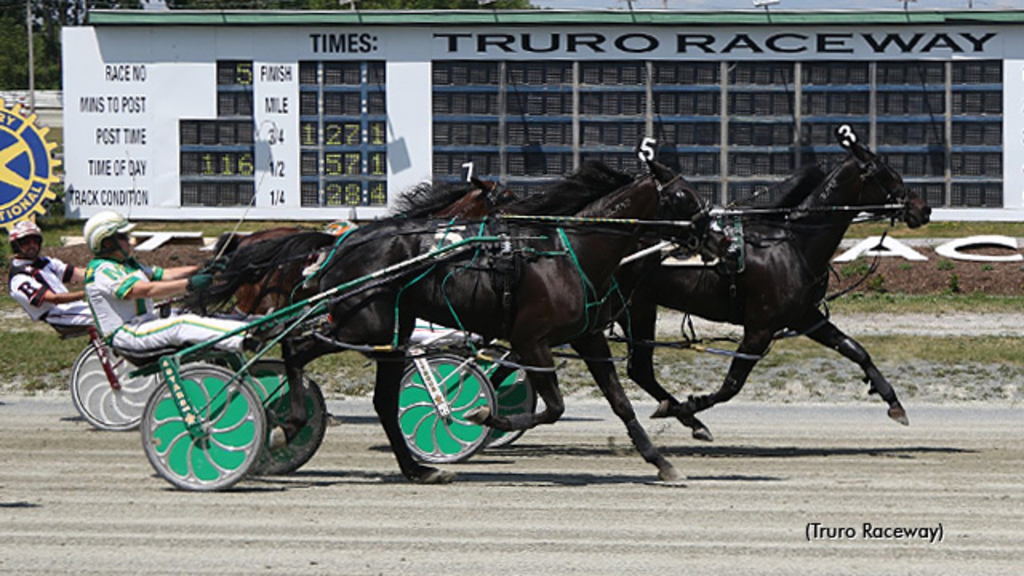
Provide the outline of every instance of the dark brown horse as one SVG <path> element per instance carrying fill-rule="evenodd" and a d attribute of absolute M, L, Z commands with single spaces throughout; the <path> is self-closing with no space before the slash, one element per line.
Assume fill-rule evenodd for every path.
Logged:
<path fill-rule="evenodd" d="M 653 348 L 648 344 L 631 346 L 629 376 L 660 402 L 656 417 L 674 416 L 692 429 L 694 438 L 712 440 L 711 432 L 693 414 L 734 397 L 742 388 L 749 374 L 780 330 L 790 329 L 836 351 L 860 365 L 872 387 L 889 405 L 888 416 L 905 425 L 909 420 L 892 387 L 860 344 L 841 331 L 818 309 L 828 287 L 829 263 L 853 218 L 863 211 L 883 217 L 901 218 L 911 227 L 919 227 L 929 221 L 930 209 L 920 197 L 907 191 L 900 176 L 860 143 L 854 140 L 844 143 L 850 155 L 807 194 L 807 190 L 787 195 L 789 209 L 766 214 L 738 213 L 743 223 L 742 249 L 723 257 L 718 266 L 692 267 L 670 267 L 649 261 L 624 266 L 618 275 L 623 285 L 635 289 L 628 315 L 619 316 L 635 343 L 653 342 L 658 305 L 710 319 L 744 326 L 744 335 L 720 390 L 710 394 L 690 396 L 684 403 L 675 399 L 657 381 L 653 367 Z M 727 242 L 720 233 L 711 238 Z"/>
<path fill-rule="evenodd" d="M 643 458 L 657 467 L 660 479 L 677 480 L 680 474 L 657 450 L 638 421 L 615 373 L 607 343 L 601 331 L 602 299 L 608 295 L 619 259 L 637 245 L 637 219 L 687 219 L 700 207 L 696 197 L 677 180 L 665 187 L 649 177 L 636 181 L 600 165 L 588 164 L 562 184 L 575 190 L 575 198 L 551 193 L 547 208 L 532 200 L 527 210 L 544 214 L 571 209 L 579 218 L 618 218 L 622 224 L 573 227 L 498 218 L 460 228 L 432 221 L 396 218 L 376 222 L 355 231 L 343 242 L 318 279 L 321 292 L 346 287 L 330 299 L 330 330 L 313 338 L 287 338 L 281 342 L 290 382 L 300 382 L 304 366 L 314 358 L 343 349 L 358 348 L 377 360 L 374 406 L 405 477 L 421 483 L 450 482 L 455 475 L 422 465 L 411 456 L 397 421 L 399 387 L 405 358 L 402 346 L 408 339 L 416 317 L 480 334 L 487 340 L 500 337 L 508 341 L 545 406 L 542 412 L 503 417 L 483 412 L 476 415 L 479 422 L 501 430 L 520 430 L 557 421 L 565 409 L 555 373 L 551 346 L 568 342 L 582 357 Z M 241 249 L 233 256 L 226 272 L 236 269 L 252 271 L 275 267 L 275 260 L 308 250 L 298 236 L 275 241 L 259 255 Z M 453 244 L 466 248 L 443 258 L 430 257 L 458 237 L 475 238 L 477 242 Z M 304 411 L 295 401 L 288 435 L 301 424 Z M 359 282 L 398 264 L 401 271 L 364 283 Z M 516 203 L 507 212 L 518 213 Z"/>
<path fill-rule="evenodd" d="M 281 263 L 278 269 L 262 277 L 259 282 L 245 283 L 236 286 L 232 303 L 235 312 L 245 315 L 264 315 L 315 294 L 318 287 L 312 276 L 328 255 L 331 244 L 340 240 L 355 225 L 343 222 L 341 226 L 332 226 L 320 238 L 320 245 L 309 253 Z M 408 191 L 397 201 L 394 216 L 406 218 L 421 218 L 426 217 L 442 219 L 479 220 L 513 199 L 512 191 L 501 188 L 498 182 L 471 177 L 472 187 L 468 190 L 463 186 L 438 182 L 419 184 Z M 228 257 L 240 248 L 256 245 L 265 240 L 280 238 L 311 230 L 297 227 L 277 227 L 245 235 L 226 233 L 219 238 L 214 248 L 214 261 Z M 204 314 L 209 313 L 209 293 L 192 293 L 185 302 L 185 307 L 199 311 Z"/>

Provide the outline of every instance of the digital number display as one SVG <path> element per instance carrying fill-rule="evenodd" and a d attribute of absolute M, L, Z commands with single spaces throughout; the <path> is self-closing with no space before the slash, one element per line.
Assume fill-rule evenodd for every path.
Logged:
<path fill-rule="evenodd" d="M 288 206 L 297 197 L 300 207 L 341 206 L 385 206 L 387 202 L 387 127 L 383 62 L 335 62 L 313 61 L 270 65 L 251 61 L 229 60 L 216 62 L 217 88 L 217 118 L 179 120 L 181 197 L 194 205 L 227 206 L 255 197 L 238 191 L 257 189 L 257 205 Z M 257 162 L 257 143 L 270 147 L 267 154 L 261 147 Z M 290 91 L 298 88 L 298 102 Z"/>
<path fill-rule="evenodd" d="M 323 206 L 351 206 L 355 205 L 378 206 L 383 206 L 387 204 L 386 184 L 382 182 L 371 182 L 367 187 L 364 182 L 354 181 L 329 181 L 324 184 L 322 202 Z"/>
<path fill-rule="evenodd" d="M 217 85 L 217 119 L 209 120 L 182 119 L 179 123 L 181 198 L 182 205 L 203 206 L 234 206 L 247 205 L 252 202 L 257 168 L 254 144 L 253 97 L 254 70 L 253 61 L 220 61 L 216 63 Z"/>
<path fill-rule="evenodd" d="M 362 174 L 362 160 L 361 155 L 357 152 L 349 153 L 325 153 L 324 160 L 323 174 L 328 176 L 349 175 Z"/>
<path fill-rule="evenodd" d="M 375 205 L 387 205 L 386 117 L 382 103 L 385 97 L 383 62 L 345 62 L 304 61 L 299 63 L 301 115 L 299 128 L 303 187 L 302 205 L 345 206 Z M 320 194 L 311 194 L 314 183 Z"/>
<path fill-rule="evenodd" d="M 255 173 L 254 152 L 247 151 L 245 152 L 183 152 L 181 158 L 181 175 L 208 176 L 224 176 L 228 177 L 239 176 L 252 177 Z"/>
<path fill-rule="evenodd" d="M 218 85 L 226 85 L 249 86 L 253 85 L 253 63 L 250 61 L 221 61 L 217 63 L 217 81 Z"/>

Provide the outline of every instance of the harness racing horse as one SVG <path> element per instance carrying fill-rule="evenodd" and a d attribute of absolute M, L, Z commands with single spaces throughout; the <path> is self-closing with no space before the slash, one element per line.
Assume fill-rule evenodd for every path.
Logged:
<path fill-rule="evenodd" d="M 585 360 L 590 371 L 645 460 L 656 466 L 661 480 L 679 480 L 679 473 L 658 451 L 639 422 L 617 378 L 599 320 L 620 258 L 636 246 L 642 219 L 686 219 L 699 209 L 699 201 L 680 179 L 664 187 L 652 176 L 635 181 L 600 164 L 587 164 L 540 200 L 536 197 L 506 208 L 513 217 L 499 217 L 461 227 L 425 220 L 395 218 L 379 221 L 353 231 L 339 246 L 319 278 L 320 293 L 408 263 L 401 273 L 343 290 L 330 300 L 328 329 L 312 337 L 287 337 L 281 341 L 290 382 L 302 382 L 302 367 L 317 357 L 343 349 L 358 349 L 378 361 L 373 404 L 404 476 L 421 483 L 449 483 L 455 475 L 418 463 L 410 453 L 397 420 L 399 388 L 405 357 L 402 345 L 409 339 L 416 318 L 482 335 L 486 342 L 497 337 L 507 340 L 544 404 L 543 412 L 501 417 L 482 411 L 473 420 L 504 431 L 522 430 L 557 421 L 565 409 L 558 386 L 551 346 L 568 342 Z M 577 218 L 595 218 L 603 224 L 571 227 L 513 219 L 522 212 L 550 213 L 556 207 L 573 210 Z M 458 237 L 482 240 L 449 258 L 431 258 L 442 246 L 459 244 Z M 272 253 L 281 256 L 307 249 L 294 237 L 271 242 Z M 301 425 L 304 412 L 293 394 L 293 420 L 284 431 L 289 435 Z M 255 269 L 243 249 L 234 254 L 228 268 Z M 564 192 L 574 187 L 577 197 L 571 201 Z M 598 177 L 588 179 L 583 175 L 596 172 Z M 623 219 L 609 224 L 606 219 Z"/>
<path fill-rule="evenodd" d="M 624 266 L 619 273 L 620 283 L 635 289 L 628 314 L 618 318 L 632 340 L 628 376 L 660 402 L 653 417 L 676 417 L 692 430 L 693 438 L 711 441 L 712 433 L 694 414 L 735 397 L 777 334 L 786 327 L 836 351 L 861 366 L 872 390 L 888 403 L 888 415 L 897 422 L 909 424 L 906 413 L 891 385 L 876 367 L 866 349 L 840 330 L 818 309 L 826 294 L 830 261 L 852 220 L 861 210 L 880 216 L 901 217 L 912 229 L 928 223 L 931 211 L 923 199 L 905 189 L 901 177 L 873 153 L 854 139 L 842 141 L 850 156 L 807 194 L 806 180 L 781 202 L 793 208 L 777 214 L 742 215 L 742 271 L 724 255 L 718 266 L 676 267 L 638 263 Z M 658 305 L 713 320 L 744 326 L 743 336 L 720 390 L 710 394 L 691 396 L 683 403 L 675 399 L 657 381 L 653 367 L 653 346 L 655 323 Z M 785 201 L 804 194 L 803 201 Z"/>

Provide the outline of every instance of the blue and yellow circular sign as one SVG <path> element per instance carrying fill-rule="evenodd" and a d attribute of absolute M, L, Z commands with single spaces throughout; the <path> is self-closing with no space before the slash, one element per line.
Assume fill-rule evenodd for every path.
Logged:
<path fill-rule="evenodd" d="M 50 188 L 57 180 L 52 170 L 60 162 L 52 158 L 52 152 L 57 146 L 46 141 L 47 128 L 35 126 L 36 115 L 23 116 L 20 103 L 8 109 L 4 101 L 0 98 L 0 226 L 9 229 L 17 222 L 36 214 L 41 215 L 45 213 L 47 201 L 54 199 L 56 195 Z"/>

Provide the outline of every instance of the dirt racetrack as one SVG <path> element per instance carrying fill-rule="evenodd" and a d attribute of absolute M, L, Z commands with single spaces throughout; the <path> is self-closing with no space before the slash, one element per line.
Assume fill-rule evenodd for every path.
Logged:
<path fill-rule="evenodd" d="M 631 450 L 623 427 L 600 400 L 571 397 L 563 422 L 531 431 L 511 447 L 479 454 L 470 462 L 449 467 L 460 474 L 456 484 L 423 487 L 402 481 L 367 399 L 332 400 L 328 407 L 343 423 L 330 428 L 322 448 L 306 467 L 289 477 L 245 480 L 229 493 L 178 492 L 152 473 L 136 433 L 95 432 L 82 422 L 67 398 L 0 397 L 0 574 L 94 573 L 231 574 L 899 574 L 1020 574 L 1024 555 L 1024 432 L 1019 408 L 977 406 L 909 406 L 912 425 L 906 429 L 887 420 L 881 403 L 796 405 L 734 403 L 709 412 L 706 421 L 718 437 L 714 444 L 696 444 L 678 424 L 640 419 L 677 467 L 688 476 L 685 487 L 658 485 L 653 469 Z M 638 412 L 648 414 L 653 405 L 641 403 Z"/>

